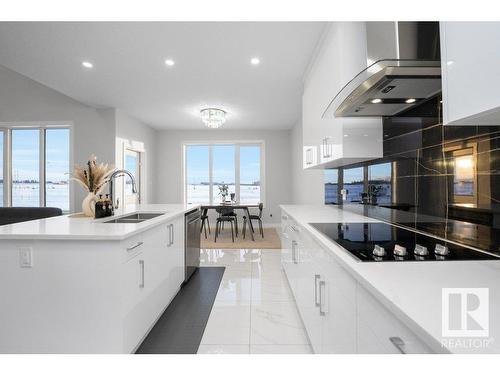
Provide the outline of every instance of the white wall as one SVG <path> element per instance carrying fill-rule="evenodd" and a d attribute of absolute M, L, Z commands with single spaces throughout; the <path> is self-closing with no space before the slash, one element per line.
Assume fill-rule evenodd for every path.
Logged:
<path fill-rule="evenodd" d="M 291 203 L 291 156 L 289 146 L 289 130 L 283 130 L 248 130 L 208 129 L 206 130 L 184 131 L 168 130 L 158 132 L 157 156 L 158 190 L 156 196 L 156 203 L 178 203 L 183 201 L 183 151 L 182 146 L 183 142 L 195 142 L 204 141 L 208 142 L 223 141 L 265 141 L 265 171 L 266 197 L 264 219 L 265 223 L 276 223 L 280 221 L 280 212 L 279 205 Z"/>
<path fill-rule="evenodd" d="M 151 127 L 128 115 L 120 109 L 115 112 L 117 145 L 116 152 L 116 164 L 117 168 L 123 168 L 122 161 L 123 147 L 124 143 L 144 152 L 144 159 L 141 161 L 144 166 L 142 178 L 146 183 L 141 186 L 142 191 L 141 198 L 141 203 L 154 203 L 155 195 L 155 190 L 157 186 L 156 181 L 156 167 L 157 169 L 156 157 L 157 131 Z"/>
<path fill-rule="evenodd" d="M 291 175 L 292 197 L 292 204 L 301 204 L 324 205 L 324 171 L 322 170 L 303 169 L 303 163 L 302 159 L 303 155 L 302 150 L 302 124 L 299 120 L 296 125 L 290 131 L 290 142 L 289 147 L 291 155 Z"/>
<path fill-rule="evenodd" d="M 98 109 L 88 106 L 15 72 L 0 66 L 0 122 L 49 122 L 53 121 L 57 123 L 66 122 L 73 125 L 72 131 L 73 139 L 73 161 L 78 164 L 85 163 L 93 152 L 101 161 L 113 164 L 115 159 L 115 121 L 114 110 Z M 81 203 L 85 195 L 83 189 L 78 186 L 74 186 L 72 210 L 81 211 Z"/>

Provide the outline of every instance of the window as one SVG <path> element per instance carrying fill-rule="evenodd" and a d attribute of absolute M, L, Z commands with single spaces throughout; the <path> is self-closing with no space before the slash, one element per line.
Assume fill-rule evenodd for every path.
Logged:
<path fill-rule="evenodd" d="M 361 201 L 361 194 L 364 190 L 364 170 L 363 166 L 358 168 L 344 169 L 343 173 L 344 189 L 348 190 L 347 198 L 347 202 L 357 201 Z"/>
<path fill-rule="evenodd" d="M 338 169 L 326 169 L 325 172 L 325 204 L 338 204 Z"/>
<path fill-rule="evenodd" d="M 212 192 L 212 202 L 217 202 L 221 200 L 221 196 L 219 194 L 219 190 L 218 186 L 224 184 L 228 185 L 230 195 L 231 194 L 235 194 L 236 189 L 235 184 L 236 184 L 235 157 L 235 145 L 212 145 L 212 183 L 213 187 Z"/>
<path fill-rule="evenodd" d="M 185 199 L 188 204 L 214 204 L 220 202 L 219 188 L 220 184 L 228 184 L 229 192 L 233 197 L 235 201 L 248 204 L 257 204 L 263 201 L 262 174 L 262 144 L 226 144 L 219 143 L 215 144 L 195 145 L 185 145 Z"/>
<path fill-rule="evenodd" d="M 257 204 L 261 202 L 261 196 L 260 171 L 261 167 L 260 162 L 261 155 L 260 154 L 260 146 L 240 146 L 240 202 L 250 204 Z"/>
<path fill-rule="evenodd" d="M 12 135 L 12 206 L 17 207 L 36 207 L 40 206 L 40 163 L 39 159 L 40 151 L 40 129 L 13 129 Z"/>
<path fill-rule="evenodd" d="M 391 183 L 392 177 L 392 167 L 391 163 L 385 163 L 381 164 L 372 165 L 368 166 L 368 184 L 373 186 L 376 194 L 377 203 L 391 203 L 392 201 Z"/>
<path fill-rule="evenodd" d="M 139 203 L 141 180 L 140 166 L 141 164 L 141 153 L 137 151 L 128 149 L 125 152 L 125 169 L 131 173 L 134 177 L 136 184 L 137 194 L 134 194 L 132 190 L 132 182 L 130 178 L 125 178 L 125 200 L 126 204 L 137 204 Z"/>
<path fill-rule="evenodd" d="M 60 208 L 64 211 L 69 211 L 69 176 L 70 172 L 69 159 L 70 148 L 69 141 L 69 129 L 45 129 L 45 205 L 49 207 L 56 207 Z"/>
<path fill-rule="evenodd" d="M 9 164 L 0 169 L 0 204 L 15 207 L 38 207 L 43 206 L 58 207 L 65 211 L 69 211 L 69 197 L 70 129 L 60 127 L 39 127 L 15 126 L 0 130 L 0 167 L 4 161 L 10 160 Z"/>
<path fill-rule="evenodd" d="M 3 195 L 4 187 L 4 181 L 3 170 L 4 172 L 3 158 L 4 138 L 4 132 L 0 130 L 0 206 L 1 208 L 4 204 L 4 193 Z"/>
<path fill-rule="evenodd" d="M 185 156 L 186 154 L 186 201 L 193 204 L 210 203 L 210 189 L 209 166 L 209 146 L 203 145 L 191 145 L 186 147 Z"/>

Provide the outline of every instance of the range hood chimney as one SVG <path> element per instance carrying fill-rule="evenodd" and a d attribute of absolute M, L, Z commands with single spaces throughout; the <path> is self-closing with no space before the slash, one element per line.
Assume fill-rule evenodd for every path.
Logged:
<path fill-rule="evenodd" d="M 412 107 L 430 99 L 441 92 L 441 78 L 439 32 L 439 22 L 366 22 L 367 44 L 367 67 L 346 84 L 334 98 L 324 113 L 322 118 L 343 117 L 371 117 L 394 116 Z"/>

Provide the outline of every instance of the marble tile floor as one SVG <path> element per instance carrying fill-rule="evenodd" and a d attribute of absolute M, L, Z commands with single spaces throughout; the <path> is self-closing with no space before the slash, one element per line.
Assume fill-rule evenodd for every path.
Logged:
<path fill-rule="evenodd" d="M 281 267 L 280 250 L 272 249 L 201 249 L 201 263 L 202 267 L 219 266 L 226 268 L 197 354 L 308 354 L 312 353 L 307 336 L 298 312 L 290 289 Z"/>

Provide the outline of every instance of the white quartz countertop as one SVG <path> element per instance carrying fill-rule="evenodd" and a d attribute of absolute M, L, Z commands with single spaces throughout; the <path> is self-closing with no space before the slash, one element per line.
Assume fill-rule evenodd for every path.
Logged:
<path fill-rule="evenodd" d="M 414 262 L 362 262 L 357 260 L 344 249 L 307 223 L 321 223 L 378 222 L 376 220 L 331 206 L 282 205 L 282 209 L 316 238 L 319 242 L 329 249 L 345 268 L 349 272 L 383 304 L 399 318 L 436 352 L 469 353 L 500 353 L 500 260 L 484 261 Z M 441 342 L 449 337 L 442 338 L 442 288 L 489 288 L 489 336 L 485 340 L 472 337 L 453 338 L 447 342 L 455 346 L 442 347 Z M 480 347 L 467 347 L 471 345 Z"/>
<path fill-rule="evenodd" d="M 0 226 L 0 240 L 25 240 L 29 239 L 44 240 L 121 240 L 136 234 L 147 230 L 155 226 L 199 207 L 199 205 L 171 204 L 149 204 L 147 205 L 130 205 L 116 211 L 114 216 L 100 219 L 95 219 L 86 217 L 81 214 L 73 214 Z M 108 221 L 137 212 L 146 213 L 165 213 L 160 216 L 138 223 L 104 223 Z"/>

